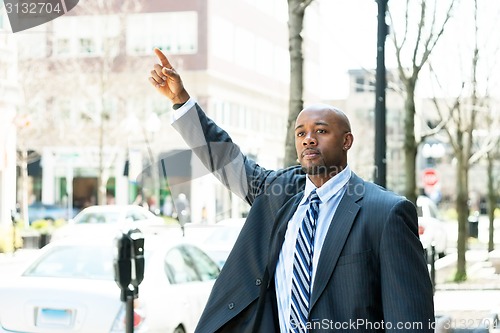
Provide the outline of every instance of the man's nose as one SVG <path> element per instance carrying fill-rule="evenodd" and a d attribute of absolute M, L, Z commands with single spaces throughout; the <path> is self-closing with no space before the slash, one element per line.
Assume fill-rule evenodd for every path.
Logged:
<path fill-rule="evenodd" d="M 303 143 L 304 146 L 311 145 L 315 145 L 317 143 L 316 139 L 312 133 L 308 133 L 307 135 L 306 133 Z"/>

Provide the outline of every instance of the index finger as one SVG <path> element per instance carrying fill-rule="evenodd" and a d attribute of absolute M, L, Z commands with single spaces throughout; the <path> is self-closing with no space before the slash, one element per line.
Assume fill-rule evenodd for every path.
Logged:
<path fill-rule="evenodd" d="M 162 66 L 167 68 L 171 69 L 172 67 L 167 58 L 162 51 L 158 48 L 154 48 L 154 51 L 156 55 L 159 59 L 161 63 Z"/>

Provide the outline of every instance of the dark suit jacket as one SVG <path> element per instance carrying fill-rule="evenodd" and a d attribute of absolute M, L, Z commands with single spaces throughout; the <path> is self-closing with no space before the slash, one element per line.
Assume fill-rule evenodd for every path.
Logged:
<path fill-rule="evenodd" d="M 434 332 L 431 325 L 434 321 L 433 292 L 422 246 L 419 240 L 416 207 L 407 200 L 372 183 L 366 182 L 353 173 L 346 191 L 331 222 L 319 259 L 311 302 L 310 323 L 311 332 L 331 331 L 340 332 Z M 203 163 L 229 188 L 240 195 L 252 206 L 243 229 L 216 282 L 196 330 L 200 333 L 221 332 L 279 332 L 274 277 L 276 265 L 288 222 L 292 216 L 302 196 L 306 176 L 298 166 L 276 171 L 266 170 L 244 156 L 225 131 L 216 126 L 197 105 L 173 124 Z"/>

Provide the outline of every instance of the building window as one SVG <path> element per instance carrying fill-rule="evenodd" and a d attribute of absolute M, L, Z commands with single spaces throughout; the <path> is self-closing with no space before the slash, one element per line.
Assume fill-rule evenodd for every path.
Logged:
<path fill-rule="evenodd" d="M 79 41 L 79 53 L 84 54 L 91 54 L 95 53 L 95 45 L 92 39 L 88 38 L 80 38 Z"/>
<path fill-rule="evenodd" d="M 364 89 L 365 81 L 363 77 L 357 77 L 355 80 L 355 92 L 364 92 Z"/>
<path fill-rule="evenodd" d="M 158 47 L 170 54 L 193 54 L 197 53 L 198 23 L 197 13 L 193 11 L 187 12 L 152 13 L 130 15 L 127 19 L 127 53 L 136 55 L 149 54 L 154 47 Z"/>
<path fill-rule="evenodd" d="M 54 53 L 57 55 L 66 55 L 70 53 L 70 40 L 67 38 L 60 38 L 56 40 L 55 44 L 55 48 Z"/>

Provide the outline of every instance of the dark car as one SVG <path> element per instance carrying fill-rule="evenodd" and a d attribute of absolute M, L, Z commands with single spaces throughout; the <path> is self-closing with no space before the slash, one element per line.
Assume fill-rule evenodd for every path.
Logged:
<path fill-rule="evenodd" d="M 74 208 L 70 210 L 66 207 L 54 204 L 45 204 L 41 202 L 36 202 L 28 206 L 28 213 L 30 226 L 34 221 L 41 220 L 49 220 L 54 221 L 60 219 L 68 220 L 73 218 L 78 212 L 78 209 Z"/>

